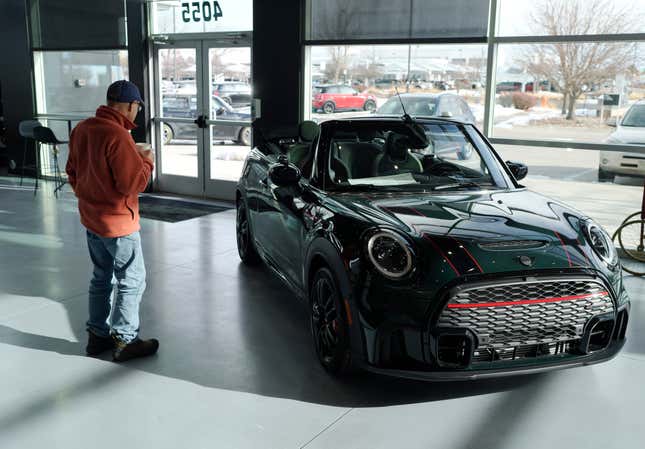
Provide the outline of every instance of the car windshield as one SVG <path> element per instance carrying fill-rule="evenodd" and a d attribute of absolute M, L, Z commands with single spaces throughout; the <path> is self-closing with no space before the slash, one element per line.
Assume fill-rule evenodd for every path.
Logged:
<path fill-rule="evenodd" d="M 624 118 L 621 123 L 622 126 L 637 127 L 645 127 L 645 103 L 640 105 L 635 105 L 631 107 Z"/>
<path fill-rule="evenodd" d="M 428 120 L 415 122 L 425 133 L 427 141 L 422 141 L 414 131 L 412 126 L 401 121 L 355 121 L 331 125 L 329 143 L 328 172 L 332 190 L 397 190 L 406 189 L 423 190 L 494 189 L 507 188 L 509 184 L 495 156 L 476 130 L 469 125 Z"/>
<path fill-rule="evenodd" d="M 401 97 L 402 100 L 405 107 L 405 111 L 410 115 L 423 116 L 430 116 L 435 115 L 436 107 L 436 98 L 419 98 Z M 401 102 L 398 97 L 392 97 L 378 109 L 377 113 L 389 115 L 403 115 L 404 113 Z"/>
<path fill-rule="evenodd" d="M 212 102 L 212 109 L 217 112 L 218 115 L 224 114 L 226 112 L 233 112 L 233 108 L 227 103 L 220 98 L 216 96 L 211 96 Z"/>

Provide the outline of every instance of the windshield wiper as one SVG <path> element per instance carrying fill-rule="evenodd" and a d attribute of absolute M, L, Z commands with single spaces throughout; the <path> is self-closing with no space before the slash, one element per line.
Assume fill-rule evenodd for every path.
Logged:
<path fill-rule="evenodd" d="M 364 184 L 349 184 L 347 185 L 338 185 L 333 189 L 336 191 L 393 191 L 399 190 L 404 186 L 386 185 Z"/>
<path fill-rule="evenodd" d="M 470 181 L 465 182 L 458 182 L 458 183 L 438 185 L 433 187 L 432 190 L 444 190 L 468 188 L 481 189 L 483 188 L 480 184 Z"/>

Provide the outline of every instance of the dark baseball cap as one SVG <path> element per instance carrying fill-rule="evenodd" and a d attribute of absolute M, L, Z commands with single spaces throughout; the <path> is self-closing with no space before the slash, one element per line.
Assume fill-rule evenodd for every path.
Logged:
<path fill-rule="evenodd" d="M 108 87 L 107 94 L 107 100 L 115 102 L 126 103 L 139 102 L 140 104 L 144 104 L 139 90 L 135 84 L 126 80 L 120 80 L 113 83 Z"/>

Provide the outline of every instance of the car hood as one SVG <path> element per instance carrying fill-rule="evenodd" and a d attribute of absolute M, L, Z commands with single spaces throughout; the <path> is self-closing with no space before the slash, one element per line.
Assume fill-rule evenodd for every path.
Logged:
<path fill-rule="evenodd" d="M 619 126 L 609 137 L 608 139 L 611 140 L 626 144 L 645 144 L 645 127 L 635 127 Z"/>
<path fill-rule="evenodd" d="M 223 118 L 226 120 L 238 120 L 242 121 L 245 120 L 249 120 L 251 117 L 250 110 L 249 108 L 249 112 L 244 112 L 246 111 L 242 110 L 246 108 L 239 108 L 241 109 L 236 109 L 233 111 L 227 113 Z"/>
<path fill-rule="evenodd" d="M 550 270 L 555 269 L 593 268 L 596 260 L 582 232 L 581 220 L 586 219 L 581 213 L 560 202 L 525 189 L 479 192 L 454 192 L 438 194 L 371 195 L 350 193 L 335 195 L 335 199 L 352 213 L 360 216 L 364 221 L 397 230 L 407 236 L 424 261 L 440 261 L 428 264 L 426 272 L 434 281 L 443 277 L 446 281 L 458 276 L 482 273 L 524 271 L 528 269 Z"/>

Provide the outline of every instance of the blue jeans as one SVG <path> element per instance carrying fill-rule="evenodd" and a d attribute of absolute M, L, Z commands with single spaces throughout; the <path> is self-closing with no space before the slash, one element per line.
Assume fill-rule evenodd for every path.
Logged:
<path fill-rule="evenodd" d="M 105 238 L 99 236 L 87 230 L 87 236 L 88 248 L 94 267 L 89 289 L 89 319 L 87 323 L 87 330 L 100 337 L 107 337 L 111 334 L 123 342 L 128 343 L 137 338 L 139 330 L 139 307 L 146 284 L 146 274 L 139 231 L 123 237 L 113 238 Z M 113 301 L 110 300 L 114 289 L 114 278 L 116 282 L 116 293 Z"/>

